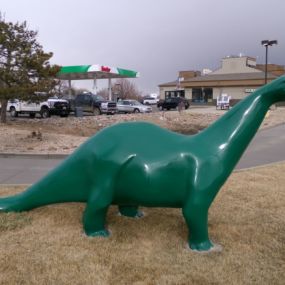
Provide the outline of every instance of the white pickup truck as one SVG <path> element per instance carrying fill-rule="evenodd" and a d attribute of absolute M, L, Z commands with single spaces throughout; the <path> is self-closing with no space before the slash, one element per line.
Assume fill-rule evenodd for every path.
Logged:
<path fill-rule="evenodd" d="M 146 105 L 153 105 L 158 103 L 159 99 L 152 97 L 144 97 L 143 100 L 143 104 Z"/>
<path fill-rule="evenodd" d="M 17 117 L 19 113 L 20 114 L 28 114 L 33 118 L 39 113 L 42 118 L 46 118 L 52 115 L 59 115 L 62 117 L 67 117 L 69 114 L 70 110 L 69 103 L 67 100 L 55 98 L 53 97 L 54 98 L 50 98 L 45 101 L 41 102 L 23 101 L 17 99 L 9 100 L 7 106 L 7 111 L 11 113 L 9 114 L 13 117 Z"/>

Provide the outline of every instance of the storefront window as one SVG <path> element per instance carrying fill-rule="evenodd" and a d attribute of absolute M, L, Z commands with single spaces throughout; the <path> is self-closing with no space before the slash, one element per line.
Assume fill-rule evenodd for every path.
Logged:
<path fill-rule="evenodd" d="M 212 102 L 213 98 L 213 89 L 211 88 L 193 88 L 192 91 L 192 102 L 199 103 L 203 103 Z"/>
<path fill-rule="evenodd" d="M 204 102 L 203 97 L 203 95 L 202 88 L 193 88 L 192 91 L 192 101 L 195 102 L 200 103 Z"/>

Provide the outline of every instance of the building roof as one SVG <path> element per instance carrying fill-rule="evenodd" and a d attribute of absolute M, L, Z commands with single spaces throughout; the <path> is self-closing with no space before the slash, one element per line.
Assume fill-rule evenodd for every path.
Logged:
<path fill-rule="evenodd" d="M 168 83 L 163 83 L 157 86 L 172 86 L 177 85 L 177 79 L 176 81 L 166 82 Z"/>
<path fill-rule="evenodd" d="M 209 74 L 201 76 L 194 77 L 186 80 L 181 81 L 180 84 L 182 87 L 189 86 L 194 85 L 192 86 L 205 85 L 203 86 L 208 85 L 208 86 L 213 85 L 213 86 L 218 85 L 220 86 L 227 85 L 227 83 L 231 82 L 231 85 L 241 85 L 245 82 L 252 81 L 258 81 L 262 82 L 265 78 L 265 74 L 266 73 L 258 71 L 260 72 L 242 73 L 219 74 Z M 177 85 L 177 81 L 173 81 L 173 82 L 164 83 L 159 85 L 161 87 L 175 86 Z M 268 80 L 272 80 L 279 77 L 268 72 L 267 76 Z"/>
<path fill-rule="evenodd" d="M 215 81 L 220 80 L 218 81 L 231 80 L 245 80 L 260 79 L 264 79 L 265 77 L 265 73 L 263 72 L 253 72 L 249 73 L 243 73 L 215 74 L 209 74 L 202 76 L 195 77 L 184 81 L 182 82 L 193 82 L 202 81 L 200 82 L 209 81 Z M 269 79 L 273 79 L 278 77 L 274 75 L 269 73 L 268 72 L 267 77 Z"/>
<path fill-rule="evenodd" d="M 234 87 L 241 86 L 260 86 L 264 84 L 265 78 L 265 65 L 261 64 L 256 65 L 256 58 L 245 56 L 230 56 L 222 59 L 221 67 L 214 71 L 201 76 L 200 72 L 194 71 L 180 71 L 178 80 L 171 82 L 159 84 L 159 87 L 176 87 L 174 86 L 185 88 L 198 87 L 196 88 L 205 87 L 219 87 L 230 86 Z M 285 66 L 274 64 L 267 64 L 267 79 L 271 81 L 285 73 Z"/>

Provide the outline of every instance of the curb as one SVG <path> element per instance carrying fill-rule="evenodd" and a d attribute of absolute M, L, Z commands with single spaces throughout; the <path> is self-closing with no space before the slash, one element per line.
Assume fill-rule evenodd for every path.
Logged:
<path fill-rule="evenodd" d="M 69 156 L 69 154 L 43 154 L 25 153 L 0 153 L 0 157 L 2 158 L 17 157 L 28 158 L 51 159 L 63 159 Z"/>
<path fill-rule="evenodd" d="M 234 172 L 243 172 L 251 170 L 259 169 L 264 168 L 270 166 L 272 166 L 285 163 L 285 160 L 280 160 L 282 161 L 278 161 L 265 164 L 255 166 L 244 168 L 236 169 L 232 171 Z"/>

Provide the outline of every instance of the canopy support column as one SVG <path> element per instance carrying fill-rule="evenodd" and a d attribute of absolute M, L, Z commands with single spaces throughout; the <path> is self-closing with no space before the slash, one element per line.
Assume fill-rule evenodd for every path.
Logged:
<path fill-rule="evenodd" d="M 93 81 L 93 89 L 95 94 L 97 94 L 97 78 L 95 77 Z"/>
<path fill-rule="evenodd" d="M 111 78 L 108 78 L 108 88 L 109 100 L 112 101 L 112 97 L 111 82 Z"/>
<path fill-rule="evenodd" d="M 68 95 L 70 100 L 72 96 L 72 91 L 71 87 L 72 89 L 71 84 L 71 79 L 69 79 L 68 82 Z"/>

